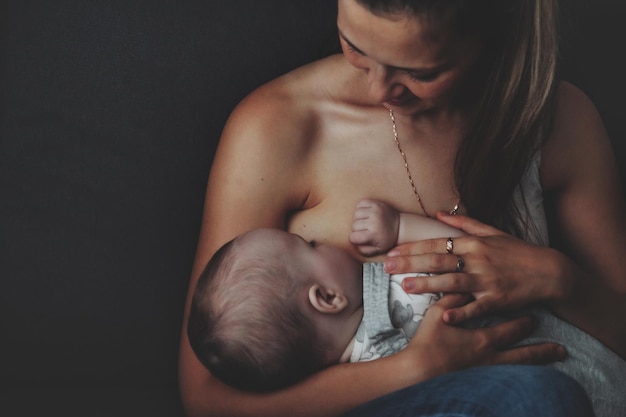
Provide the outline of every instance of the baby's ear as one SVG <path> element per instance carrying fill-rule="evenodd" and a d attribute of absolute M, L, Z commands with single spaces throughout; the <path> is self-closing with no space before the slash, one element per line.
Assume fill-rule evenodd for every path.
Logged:
<path fill-rule="evenodd" d="M 344 310 L 348 305 L 348 300 L 344 295 L 324 287 L 318 284 L 315 284 L 310 287 L 308 294 L 311 305 L 319 312 L 325 314 L 337 314 Z"/>

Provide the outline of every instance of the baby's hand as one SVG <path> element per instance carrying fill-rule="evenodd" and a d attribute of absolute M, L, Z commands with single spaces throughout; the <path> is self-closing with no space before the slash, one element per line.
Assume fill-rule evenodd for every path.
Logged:
<path fill-rule="evenodd" d="M 361 254 L 367 256 L 371 256 L 386 252 L 397 244 L 398 233 L 399 229 L 399 212 L 388 205 L 379 201 L 370 199 L 366 199 L 358 202 L 353 216 L 352 231 L 349 238 L 351 243 L 355 245 Z"/>

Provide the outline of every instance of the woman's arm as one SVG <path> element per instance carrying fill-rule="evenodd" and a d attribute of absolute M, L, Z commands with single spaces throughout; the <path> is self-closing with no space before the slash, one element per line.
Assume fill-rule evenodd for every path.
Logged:
<path fill-rule="evenodd" d="M 550 219 L 562 245 L 557 248 L 569 256 L 560 270 L 562 274 L 574 277 L 572 291 L 565 297 L 556 298 L 551 305 L 559 315 L 590 333 L 626 357 L 626 231 L 626 206 L 615 157 L 600 116 L 591 101 L 578 88 L 565 83 L 561 89 L 559 111 L 556 122 L 555 133 L 544 149 L 544 162 L 542 166 L 542 180 L 546 194 L 546 206 Z"/>

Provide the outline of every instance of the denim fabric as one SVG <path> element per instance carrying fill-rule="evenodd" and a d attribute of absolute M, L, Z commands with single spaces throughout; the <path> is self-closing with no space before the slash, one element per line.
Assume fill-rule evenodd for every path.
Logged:
<path fill-rule="evenodd" d="M 593 416 L 591 404 L 584 391 L 573 379 L 549 367 L 511 365 L 473 368 L 444 375 L 387 395 L 359 407 L 344 415 L 344 417 L 507 417 L 589 417 Z"/>

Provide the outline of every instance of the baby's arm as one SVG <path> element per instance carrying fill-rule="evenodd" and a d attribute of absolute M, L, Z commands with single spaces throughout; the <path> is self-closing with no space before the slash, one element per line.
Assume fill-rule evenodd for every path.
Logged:
<path fill-rule="evenodd" d="M 358 202 L 353 217 L 352 230 L 350 240 L 358 249 L 360 253 L 366 256 L 372 256 L 386 252 L 398 244 L 422 240 L 445 237 L 457 237 L 465 235 L 462 231 L 447 225 L 435 219 L 410 213 L 402 213 L 383 202 L 371 199 L 365 199 Z"/>

